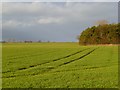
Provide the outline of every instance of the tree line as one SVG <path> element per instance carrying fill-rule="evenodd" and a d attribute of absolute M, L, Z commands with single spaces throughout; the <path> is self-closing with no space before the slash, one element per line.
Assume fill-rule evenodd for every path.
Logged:
<path fill-rule="evenodd" d="M 93 27 L 88 28 L 82 32 L 80 36 L 78 37 L 79 41 L 79 44 L 87 45 L 90 44 L 120 44 L 120 23 L 116 24 L 104 24 L 96 26 L 91 26 Z"/>

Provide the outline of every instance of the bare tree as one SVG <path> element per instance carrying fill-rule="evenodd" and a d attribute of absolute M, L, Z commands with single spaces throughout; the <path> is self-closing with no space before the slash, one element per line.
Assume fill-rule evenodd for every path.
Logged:
<path fill-rule="evenodd" d="M 80 35 L 77 35 L 76 38 L 78 41 L 80 39 Z"/>
<path fill-rule="evenodd" d="M 43 41 L 39 40 L 38 42 L 41 43 Z"/>
<path fill-rule="evenodd" d="M 98 25 L 103 25 L 108 24 L 108 21 L 106 20 L 98 20 L 98 22 L 97 20 L 95 24 Z"/>

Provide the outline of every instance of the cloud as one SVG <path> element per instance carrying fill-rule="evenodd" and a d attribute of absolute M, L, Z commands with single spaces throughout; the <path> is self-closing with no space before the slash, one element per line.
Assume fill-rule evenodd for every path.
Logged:
<path fill-rule="evenodd" d="M 62 41 L 63 39 L 59 37 L 56 38 L 56 36 L 62 35 L 62 37 L 69 41 L 71 40 L 74 41 L 76 36 L 77 35 L 83 30 L 88 27 L 93 26 L 96 21 L 106 19 L 104 20 L 108 20 L 111 23 L 116 23 L 118 20 L 118 8 L 117 3 L 106 3 L 100 2 L 102 3 L 96 3 L 74 2 L 73 3 L 69 2 L 63 2 L 59 3 L 55 2 L 56 3 L 48 2 L 37 3 L 35 2 L 28 2 L 26 3 L 3 3 L 3 32 L 4 38 L 9 38 L 14 36 L 14 38 L 20 38 L 19 34 L 21 33 L 21 36 L 28 38 L 29 37 L 36 39 L 42 38 L 43 40 L 47 39 L 54 40 L 60 40 Z M 24 33 L 28 33 L 27 34 L 26 36 L 22 36 L 26 34 Z M 11 34 L 14 33 L 15 35 Z M 11 33 L 8 32 L 12 31 L 11 32 Z M 40 36 L 39 34 L 40 32 Z"/>
<path fill-rule="evenodd" d="M 20 25 L 21 23 L 16 21 L 11 20 L 3 22 L 3 27 L 9 27 L 7 28 L 12 27 L 16 27 Z"/>
<path fill-rule="evenodd" d="M 54 0 L 4 0 L 1 2 L 67 2 L 65 1 L 70 2 L 119 2 L 119 0 L 56 0 L 58 1 Z"/>
<path fill-rule="evenodd" d="M 28 27 L 33 25 L 33 24 L 29 22 L 30 23 L 24 22 L 22 22 L 14 20 L 8 20 L 4 21 L 4 19 L 2 23 L 3 29 L 4 27 L 8 29 L 12 28 L 21 27 Z"/>
<path fill-rule="evenodd" d="M 3 3 L 3 18 L 5 19 L 9 19 L 9 18 L 14 20 L 14 19 L 18 21 L 25 22 L 31 23 L 30 22 L 36 23 L 35 20 L 38 20 L 39 25 L 40 24 L 45 23 L 43 24 L 55 23 L 53 24 L 58 23 L 73 22 L 75 21 L 77 22 L 82 21 L 80 22 L 87 20 L 91 18 L 88 18 L 94 16 L 94 18 L 99 17 L 105 17 L 103 14 L 104 13 L 106 13 L 106 17 L 109 17 L 107 16 L 116 17 L 111 11 L 115 10 L 116 13 L 117 7 L 116 8 L 111 4 L 113 3 L 73 3 L 67 2 L 66 4 L 65 2 L 63 6 L 57 3 L 56 4 L 52 3 Z M 101 5 L 103 6 L 101 7 L 97 7 Z M 95 9 L 94 13 L 92 10 L 94 10 Z M 106 12 L 107 10 L 107 14 Z M 106 10 L 103 10 L 104 9 Z"/>
<path fill-rule="evenodd" d="M 18 13 L 18 14 L 22 12 L 25 13 L 26 13 L 27 10 L 27 13 L 31 13 L 36 12 L 41 9 L 40 8 L 40 6 L 39 8 L 37 3 L 3 3 L 3 14 L 6 13 L 4 14 Z M 41 3 L 38 4 L 42 7 L 43 7 L 43 4 Z"/>
<path fill-rule="evenodd" d="M 57 23 L 61 23 L 63 21 L 62 18 L 56 18 L 50 17 L 48 18 L 43 18 L 38 20 L 38 23 L 40 24 L 44 24 Z"/>

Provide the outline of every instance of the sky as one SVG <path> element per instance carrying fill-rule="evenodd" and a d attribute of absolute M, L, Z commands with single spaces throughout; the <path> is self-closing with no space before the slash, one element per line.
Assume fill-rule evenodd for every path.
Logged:
<path fill-rule="evenodd" d="M 101 20 L 106 20 L 110 23 L 117 23 L 118 21 L 118 3 L 116 2 L 37 2 L 37 0 L 33 2 L 7 2 L 8 0 L 6 2 L 2 3 L 2 39 L 5 40 L 11 39 L 22 40 L 30 40 L 39 41 L 37 40 L 56 42 L 73 42 L 77 41 L 76 37 L 84 30 L 87 28 L 92 26 L 95 25 L 95 22 Z M 94 1 L 96 0 L 92 0 Z M 1 17 L 0 19 L 1 21 Z"/>
<path fill-rule="evenodd" d="M 3 2 L 119 2 L 119 0 L 0 0 Z"/>

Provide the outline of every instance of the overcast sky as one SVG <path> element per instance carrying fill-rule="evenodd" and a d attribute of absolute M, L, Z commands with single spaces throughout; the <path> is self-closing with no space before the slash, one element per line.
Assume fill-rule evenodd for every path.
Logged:
<path fill-rule="evenodd" d="M 85 29 L 96 24 L 94 23 L 99 20 L 106 20 L 110 23 L 117 23 L 118 21 L 118 3 L 116 2 L 83 2 L 85 3 L 79 2 L 75 2 L 77 3 L 71 2 L 32 2 L 24 3 L 26 2 L 20 3 L 21 2 L 12 3 L 14 2 L 8 3 L 8 2 L 2 4 L 2 16 L 3 14 L 2 21 L 3 21 L 2 24 L 3 25 L 2 29 L 3 35 L 2 33 L 3 39 L 3 40 L 7 39 L 26 40 L 32 40 L 39 41 L 37 40 L 48 41 L 56 41 L 60 42 L 67 41 L 77 41 L 76 37 Z"/>

